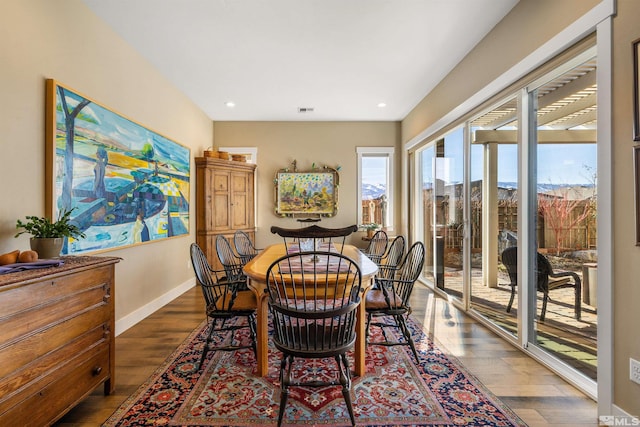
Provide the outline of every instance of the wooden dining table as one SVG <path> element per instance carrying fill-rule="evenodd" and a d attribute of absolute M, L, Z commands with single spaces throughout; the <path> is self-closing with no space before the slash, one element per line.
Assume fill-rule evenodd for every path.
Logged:
<path fill-rule="evenodd" d="M 285 243 L 268 246 L 244 266 L 243 270 L 247 277 L 249 288 L 255 293 L 258 302 L 257 313 L 257 375 L 265 377 L 268 373 L 268 312 L 267 271 L 273 262 L 286 254 Z M 366 344 L 366 314 L 364 306 L 364 300 L 366 293 L 373 285 L 374 277 L 378 270 L 377 265 L 373 262 L 355 246 L 345 244 L 342 249 L 342 253 L 353 260 L 361 270 L 361 284 L 362 288 L 361 303 L 357 310 L 357 315 L 354 369 L 355 375 L 361 376 L 365 374 L 366 368 L 365 360 Z"/>

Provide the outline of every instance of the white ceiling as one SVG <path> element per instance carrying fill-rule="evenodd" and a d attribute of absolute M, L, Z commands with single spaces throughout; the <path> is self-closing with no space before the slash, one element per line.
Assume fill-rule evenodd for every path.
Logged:
<path fill-rule="evenodd" d="M 508 13 L 518 0 L 144 0 L 83 0 L 85 4 L 155 66 L 172 83 L 183 92 L 214 121 L 261 120 L 400 120 Z M 298 107 L 312 107 L 314 112 L 298 113 Z M 236 103 L 232 109 L 224 104 L 229 101 Z M 383 101 L 387 107 L 377 107 Z"/>

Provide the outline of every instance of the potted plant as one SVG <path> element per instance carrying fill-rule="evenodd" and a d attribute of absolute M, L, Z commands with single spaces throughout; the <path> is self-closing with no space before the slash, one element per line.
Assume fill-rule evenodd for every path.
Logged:
<path fill-rule="evenodd" d="M 30 241 L 31 249 L 37 252 L 40 258 L 46 259 L 58 257 L 64 243 L 64 239 L 69 237 L 78 238 L 82 238 L 86 236 L 79 227 L 71 222 L 71 214 L 73 209 L 68 210 L 62 210 L 57 221 L 53 222 L 48 217 L 26 216 L 25 222 L 18 219 L 16 225 L 16 229 L 23 229 L 13 237 L 17 237 L 22 234 L 27 233 L 33 235 Z"/>
<path fill-rule="evenodd" d="M 380 225 L 376 223 L 368 223 L 360 226 L 361 229 L 366 230 L 367 234 L 367 238 L 371 239 L 375 233 L 380 227 Z"/>

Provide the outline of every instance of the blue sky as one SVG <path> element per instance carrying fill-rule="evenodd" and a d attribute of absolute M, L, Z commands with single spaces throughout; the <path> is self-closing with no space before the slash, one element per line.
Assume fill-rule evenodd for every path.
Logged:
<path fill-rule="evenodd" d="M 597 169 L 596 144 L 540 144 L 538 148 L 538 184 L 594 184 L 593 175 Z M 445 157 L 449 159 L 446 167 L 450 182 L 461 182 L 463 174 L 462 154 L 463 148 L 461 133 L 455 132 L 446 137 L 445 146 Z M 517 144 L 505 144 L 498 147 L 498 182 L 517 182 Z M 385 184 L 385 167 L 386 157 L 362 157 L 363 173 L 363 183 L 368 184 Z M 482 178 L 482 147 L 478 145 L 473 145 L 471 154 L 472 158 L 471 179 L 478 180 Z M 431 161 L 423 163 L 423 173 L 430 177 Z M 423 159 L 431 158 L 433 154 L 433 148 L 429 148 L 423 151 Z"/>
<path fill-rule="evenodd" d="M 592 176 L 597 169 L 596 144 L 539 144 L 538 149 L 538 184 L 594 184 Z M 449 182 L 461 182 L 463 178 L 463 154 L 462 129 L 445 136 L 445 156 L 448 160 L 445 167 Z M 516 144 L 503 144 L 498 147 L 498 182 L 517 182 L 518 165 Z M 471 180 L 478 180 L 482 178 L 483 164 L 482 146 L 473 144 L 471 152 Z M 428 177 L 431 166 L 431 161 L 423 163 L 423 171 Z M 428 148 L 423 153 L 423 160 L 433 156 L 433 148 Z"/>
<path fill-rule="evenodd" d="M 374 157 L 362 156 L 362 171 L 363 175 L 362 178 L 363 183 L 368 184 L 386 184 L 386 175 L 385 173 L 387 157 Z"/>

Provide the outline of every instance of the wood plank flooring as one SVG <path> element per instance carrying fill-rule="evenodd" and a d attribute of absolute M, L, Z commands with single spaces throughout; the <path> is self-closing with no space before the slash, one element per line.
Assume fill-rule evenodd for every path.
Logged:
<path fill-rule="evenodd" d="M 416 285 L 412 298 L 413 316 L 425 326 L 425 332 L 434 338 L 446 352 L 461 361 L 466 369 L 512 409 L 531 427 L 555 426 L 570 427 L 597 426 L 597 404 L 537 362 L 443 300 L 437 297 L 424 286 Z M 116 393 L 104 397 L 101 386 L 62 418 L 55 426 L 100 426 L 123 401 L 139 387 L 204 318 L 202 298 L 199 287 L 195 287 L 116 338 Z"/>

